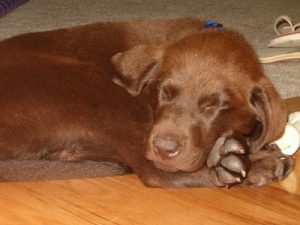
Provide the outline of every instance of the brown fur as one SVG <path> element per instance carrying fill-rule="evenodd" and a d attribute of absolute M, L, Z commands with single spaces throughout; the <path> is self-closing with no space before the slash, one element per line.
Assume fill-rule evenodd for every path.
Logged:
<path fill-rule="evenodd" d="M 218 137 L 229 130 L 237 131 L 251 140 L 251 149 L 253 153 L 282 134 L 286 119 L 286 113 L 277 94 L 269 80 L 263 74 L 251 48 L 240 34 L 230 30 L 220 31 L 202 30 L 202 22 L 197 19 L 183 19 L 104 23 L 46 32 L 21 35 L 1 42 L 0 47 L 0 110 L 0 160 L 21 160 L 107 161 L 130 167 L 142 180 L 145 184 L 153 186 L 213 186 L 205 162 L 210 149 Z M 180 146 L 180 154 L 175 157 L 167 158 L 154 153 L 153 137 L 165 135 L 172 137 Z M 14 175 L 6 178 L 4 174 L 2 179 L 14 179 Z M 42 168 L 39 162 L 37 169 Z"/>

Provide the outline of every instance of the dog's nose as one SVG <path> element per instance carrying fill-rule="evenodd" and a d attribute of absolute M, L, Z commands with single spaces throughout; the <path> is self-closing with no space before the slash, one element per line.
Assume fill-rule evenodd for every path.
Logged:
<path fill-rule="evenodd" d="M 179 144 L 177 140 L 175 138 L 167 136 L 163 137 L 159 136 L 156 136 L 153 141 L 154 151 L 157 154 L 163 157 L 166 157 L 171 158 L 177 156 L 179 153 Z"/>

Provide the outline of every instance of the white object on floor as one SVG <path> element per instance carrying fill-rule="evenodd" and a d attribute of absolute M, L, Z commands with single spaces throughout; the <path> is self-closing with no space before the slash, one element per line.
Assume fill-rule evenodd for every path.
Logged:
<path fill-rule="evenodd" d="M 278 36 L 273 39 L 272 39 L 268 45 L 268 47 L 300 47 L 300 23 L 298 23 L 294 25 L 292 22 L 291 18 L 285 15 L 282 15 L 277 18 L 274 23 L 274 30 L 277 35 Z"/>
<path fill-rule="evenodd" d="M 261 63 L 272 63 L 286 61 L 300 61 L 300 47 L 295 47 L 297 48 L 267 48 L 258 50 L 257 55 L 258 53 L 258 57 Z"/>
<path fill-rule="evenodd" d="M 299 47 L 300 45 L 300 32 L 296 32 L 298 33 L 292 33 L 279 36 L 273 39 L 269 42 L 268 47 Z"/>
<path fill-rule="evenodd" d="M 273 26 L 275 33 L 279 36 L 285 34 L 292 33 L 298 31 L 300 31 L 300 22 L 294 25 L 293 25 L 292 21 L 290 17 L 285 15 L 284 15 L 277 17 L 275 21 Z"/>
<path fill-rule="evenodd" d="M 295 112 L 291 114 L 290 113 L 288 122 L 286 126 L 285 131 L 282 137 L 274 142 L 272 143 L 277 145 L 281 150 L 284 155 L 292 155 L 299 149 L 300 145 L 300 112 Z"/>

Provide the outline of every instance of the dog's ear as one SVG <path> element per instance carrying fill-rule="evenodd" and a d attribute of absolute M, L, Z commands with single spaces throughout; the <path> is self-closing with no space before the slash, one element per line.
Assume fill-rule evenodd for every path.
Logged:
<path fill-rule="evenodd" d="M 272 142 L 279 138 L 283 135 L 286 123 L 287 123 L 287 111 L 282 101 L 269 80 L 266 78 L 262 78 L 258 86 L 253 88 L 251 97 L 250 102 L 254 106 L 259 124 L 257 131 L 258 134 L 255 135 L 255 139 L 251 141 L 250 147 L 252 151 L 256 151 L 260 150 L 263 146 Z"/>
<path fill-rule="evenodd" d="M 154 70 L 162 57 L 163 53 L 163 48 L 156 46 L 138 45 L 124 52 L 118 53 L 112 57 L 111 61 L 113 65 L 118 72 L 118 76 L 113 79 L 115 83 L 125 88 L 130 94 L 134 96 L 139 95 L 144 86 L 152 79 L 154 78 Z"/>

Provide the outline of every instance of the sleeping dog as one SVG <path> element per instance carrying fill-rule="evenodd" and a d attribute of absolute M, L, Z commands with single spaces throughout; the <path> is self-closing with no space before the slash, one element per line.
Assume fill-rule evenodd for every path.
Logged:
<path fill-rule="evenodd" d="M 0 158 L 2 162 L 0 179 L 5 180 L 30 180 L 38 178 L 66 178 L 74 176 L 87 176 L 85 168 L 93 162 L 104 163 L 100 170 L 105 175 L 121 174 L 130 171 L 135 172 L 145 185 L 164 187 L 199 187 L 226 186 L 236 184 L 247 186 L 263 185 L 275 179 L 285 177 L 293 167 L 293 158 L 282 155 L 277 149 L 271 149 L 265 145 L 282 136 L 287 118 L 287 113 L 277 93 L 269 80 L 263 73 L 252 49 L 240 33 L 225 29 L 206 29 L 204 22 L 196 18 L 152 20 L 125 22 L 108 22 L 52 31 L 20 35 L 0 42 L 0 130 Z M 73 165 L 83 172 L 73 172 Z"/>

